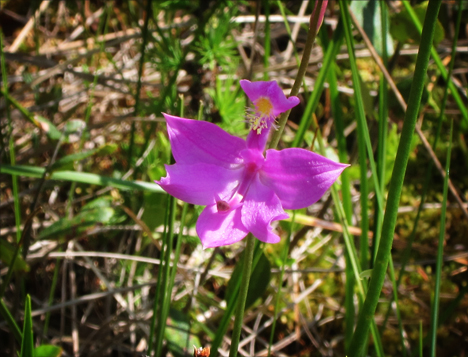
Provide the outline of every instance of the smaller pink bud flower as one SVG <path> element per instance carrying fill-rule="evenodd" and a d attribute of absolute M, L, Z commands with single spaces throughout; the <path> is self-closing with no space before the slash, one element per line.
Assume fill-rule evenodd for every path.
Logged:
<path fill-rule="evenodd" d="M 251 132 L 249 134 L 247 140 L 251 146 L 255 146 L 263 151 L 271 128 L 275 126 L 275 120 L 280 114 L 289 110 L 295 106 L 300 102 L 299 98 L 295 96 L 286 97 L 276 81 L 265 81 L 251 82 L 247 80 L 241 80 L 240 85 L 255 107 L 254 112 L 247 116 L 247 120 L 250 125 Z"/>

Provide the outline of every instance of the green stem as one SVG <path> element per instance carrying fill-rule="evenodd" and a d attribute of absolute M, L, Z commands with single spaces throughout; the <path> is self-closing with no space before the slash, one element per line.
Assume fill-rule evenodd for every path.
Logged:
<path fill-rule="evenodd" d="M 145 50 L 148 43 L 148 27 L 150 18 L 152 13 L 151 10 L 152 0 L 147 0 L 146 7 L 146 16 L 142 31 L 142 36 L 141 55 L 139 64 L 137 88 L 136 89 L 135 98 L 134 115 L 138 116 L 139 112 L 140 100 L 140 95 L 142 84 L 142 79 L 141 81 L 144 66 L 145 56 Z M 128 163 L 129 167 L 133 166 L 132 162 L 134 149 L 135 137 L 136 126 L 135 121 L 132 121 L 130 139 L 129 149 L 128 154 Z"/>
<path fill-rule="evenodd" d="M 157 326 L 157 321 L 156 321 L 161 313 L 160 311 L 162 308 L 162 300 L 161 296 L 165 293 L 161 292 L 163 283 L 162 281 L 163 271 L 163 267 L 162 265 L 165 260 L 165 256 L 167 249 L 166 239 L 167 237 L 167 231 L 169 224 L 169 218 L 171 215 L 172 203 L 175 199 L 167 194 L 167 203 L 165 215 L 165 221 L 163 235 L 163 243 L 161 247 L 160 255 L 160 259 L 161 263 L 158 270 L 157 280 L 157 284 L 155 290 L 153 308 L 153 315 L 151 320 L 149 338 L 148 346 L 146 354 L 150 356 L 154 356 L 153 351 L 154 346 L 155 342 L 155 333 Z M 158 320 L 158 324 L 162 323 Z"/>
<path fill-rule="evenodd" d="M 333 69 L 329 74 L 329 86 L 332 110 L 333 116 L 335 121 L 336 135 L 339 159 L 341 163 L 348 163 L 346 144 L 346 138 L 344 132 L 344 125 L 343 116 L 338 89 L 338 84 L 336 76 L 336 64 Z M 354 296 L 354 291 L 355 281 L 351 264 L 351 253 L 346 250 L 345 253 L 346 268 L 345 273 L 346 278 L 345 287 L 346 294 L 345 297 L 345 324 L 346 328 L 345 333 L 345 351 L 347 351 L 352 337 L 355 317 Z M 341 187 L 342 201 L 347 223 L 351 226 L 353 216 L 352 197 L 350 188 L 351 186 L 348 170 L 344 170 L 341 175 L 341 179 L 342 183 Z"/>
<path fill-rule="evenodd" d="M 445 227 L 447 200 L 448 184 L 451 154 L 452 144 L 453 124 L 453 120 L 451 121 L 449 145 L 447 154 L 443 192 L 443 198 L 441 214 L 440 227 L 438 246 L 434 293 L 434 297 L 431 316 L 430 345 L 430 356 L 435 357 L 436 353 L 437 330 L 438 324 L 439 303 L 441 279 L 441 273 L 443 262 L 443 254 L 444 238 L 446 231 Z"/>
<path fill-rule="evenodd" d="M 263 4 L 265 15 L 265 19 L 266 19 L 265 23 L 264 32 L 264 66 L 265 70 L 263 79 L 268 82 L 268 77 L 269 77 L 267 69 L 269 66 L 269 59 L 271 51 L 271 47 L 270 24 L 269 18 L 270 10 L 270 5 L 269 0 L 263 0 Z"/>
<path fill-rule="evenodd" d="M 442 0 L 431 0 L 428 5 L 422 36 L 426 40 L 421 42 L 416 63 L 415 71 L 400 141 L 397 152 L 396 160 L 389 188 L 388 199 L 382 229 L 381 239 L 374 265 L 367 295 L 358 319 L 357 326 L 350 345 L 349 356 L 361 356 L 371 323 L 375 312 L 387 269 L 388 261 L 391 256 L 391 250 L 399 203 L 407 164 L 411 147 L 411 143 L 419 110 L 432 43 L 438 13 Z"/>
<path fill-rule="evenodd" d="M 314 12 L 310 22 L 309 29 L 304 50 L 303 53 L 301 63 L 292 88 L 290 94 L 291 96 L 295 96 L 298 94 L 303 81 L 306 70 L 309 64 L 310 56 L 317 32 L 317 25 L 320 15 L 321 10 L 323 5 L 323 0 L 316 0 L 319 2 Z M 273 136 L 270 143 L 270 148 L 276 148 L 278 144 L 285 126 L 291 110 L 282 113 L 279 119 L 279 125 L 278 130 L 274 132 Z"/>
<path fill-rule="evenodd" d="M 13 131 L 10 107 L 9 105 L 11 101 L 8 92 L 8 80 L 3 49 L 3 33 L 0 29 L 0 46 L 1 66 L 1 70 L 3 81 L 3 92 L 5 96 L 5 104 L 6 112 L 8 120 L 8 134 L 9 138 L 8 142 L 10 154 L 10 162 L 13 167 L 16 163 L 16 159 L 15 152 Z M 16 242 L 19 243 L 21 236 L 21 215 L 19 199 L 18 188 L 18 181 L 16 175 L 12 175 L 12 185 L 14 204 L 14 210 L 16 230 Z"/>
<path fill-rule="evenodd" d="M 22 333 L 15 321 L 4 301 L 2 297 L 0 300 L 0 314 L 5 320 L 10 328 L 10 330 L 13 334 L 16 340 L 20 345 L 22 341 Z"/>
<path fill-rule="evenodd" d="M 368 199 L 367 160 L 368 160 L 372 175 L 371 175 L 375 188 L 375 196 L 377 203 L 378 210 L 383 211 L 383 199 L 379 188 L 380 186 L 377 174 L 373 150 L 367 125 L 363 99 L 363 95 L 361 89 L 361 78 L 357 66 L 354 51 L 353 39 L 351 25 L 351 18 L 348 7 L 347 1 L 340 0 L 340 8 L 348 50 L 352 78 L 354 91 L 356 119 L 357 121 L 358 143 L 360 172 L 361 176 L 361 226 L 362 232 L 361 237 L 367 236 L 369 225 L 369 221 L 366 215 L 368 211 Z M 364 269 L 368 269 L 368 254 L 366 250 L 367 242 L 362 238 L 361 242 L 364 246 L 361 250 L 361 263 Z M 376 250 L 379 242 L 376 241 L 375 248 Z"/>
<path fill-rule="evenodd" d="M 234 314 L 234 311 L 236 307 L 236 302 L 238 299 L 241 284 L 241 280 L 242 276 L 236 275 L 233 279 L 232 283 L 234 287 L 231 295 L 227 297 L 227 306 L 220 323 L 214 339 L 212 341 L 211 348 L 213 357 L 219 356 L 217 352 L 224 336 L 226 334 L 231 318 Z M 254 257 L 253 261 L 252 270 L 255 270 L 257 264 L 262 254 L 262 247 L 259 241 L 257 239 L 254 251 Z M 231 284 L 231 281 L 228 283 Z"/>
<path fill-rule="evenodd" d="M 314 113 L 318 105 L 322 92 L 324 84 L 330 69 L 331 65 L 335 63 L 335 58 L 340 48 L 343 37 L 343 21 L 340 19 L 336 28 L 333 34 L 333 37 L 331 42 L 326 50 L 322 63 L 323 64 L 319 72 L 312 92 L 308 101 L 293 142 L 291 146 L 294 147 L 300 147 L 307 130 L 311 124 L 313 116 L 312 113 Z"/>
<path fill-rule="evenodd" d="M 273 344 L 274 335 L 276 328 L 277 317 L 279 309 L 279 305 L 281 294 L 281 290 L 285 269 L 287 256 L 291 242 L 293 227 L 295 219 L 295 212 L 294 210 L 292 219 L 290 224 L 290 228 L 288 238 L 285 242 L 285 245 L 282 252 L 281 259 L 282 264 L 281 269 L 280 276 L 278 280 L 278 291 L 276 295 L 276 299 L 274 309 L 274 316 L 272 324 L 269 342 L 268 347 L 268 357 L 272 356 L 271 355 L 271 348 Z"/>
<path fill-rule="evenodd" d="M 242 277 L 239 295 L 239 299 L 237 305 L 237 310 L 235 315 L 235 319 L 233 331 L 231 341 L 231 345 L 229 357 L 236 357 L 238 352 L 239 341 L 242 327 L 245 307 L 249 285 L 252 266 L 255 239 L 253 235 L 249 233 L 246 239 L 246 245 L 242 262 L 243 264 L 243 268 Z"/>
<path fill-rule="evenodd" d="M 412 251 L 412 247 L 416 234 L 417 229 L 419 226 L 419 220 L 425 203 L 428 190 L 432 180 L 432 171 L 434 167 L 434 163 L 430 160 L 426 173 L 418 209 L 411 233 L 408 238 L 407 246 L 402 256 L 400 269 L 396 285 L 397 291 L 405 272 L 406 266 Z M 444 95 L 440 109 L 440 113 L 432 146 L 435 151 L 439 139 L 448 95 L 448 81 L 445 88 Z M 451 78 L 454 65 L 457 46 L 456 46 L 460 28 L 462 11 L 459 11 L 455 27 L 454 39 L 452 45 L 451 60 L 449 65 L 448 78 Z M 390 305 L 383 323 L 381 329 L 384 330 L 391 310 L 391 305 Z M 461 6 L 461 0 L 457 2 L 460 9 Z"/>
<path fill-rule="evenodd" d="M 386 148 L 388 125 L 388 83 L 382 72 L 381 74 L 379 84 L 379 111 L 378 132 L 378 136 L 376 160 L 376 169 L 380 186 L 375 188 L 375 189 L 380 191 L 380 194 L 384 199 L 385 195 L 385 171 L 387 147 Z M 386 68 L 388 65 L 387 42 L 388 27 L 387 22 L 388 17 L 386 4 L 383 0 L 379 0 L 379 4 L 381 15 L 382 47 L 381 45 L 382 61 Z M 372 261 L 375 261 L 375 254 L 376 254 L 382 226 L 382 213 L 378 208 L 378 203 L 375 199 L 375 206 L 374 235 Z"/>

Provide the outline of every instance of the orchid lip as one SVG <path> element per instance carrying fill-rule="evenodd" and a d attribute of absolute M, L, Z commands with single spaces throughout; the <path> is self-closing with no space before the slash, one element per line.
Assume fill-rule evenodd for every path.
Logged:
<path fill-rule="evenodd" d="M 249 189 L 252 182 L 261 169 L 264 162 L 264 158 L 262 154 L 254 150 L 247 149 L 241 152 L 241 156 L 244 160 L 244 172 L 238 186 L 234 191 L 230 199 L 226 200 L 219 198 L 216 201 L 217 209 L 219 213 L 228 212 L 233 209 L 235 209 L 242 205 L 244 199 Z"/>

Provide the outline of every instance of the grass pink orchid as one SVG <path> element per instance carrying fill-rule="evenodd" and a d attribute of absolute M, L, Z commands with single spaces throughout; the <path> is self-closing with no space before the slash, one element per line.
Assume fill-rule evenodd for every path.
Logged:
<path fill-rule="evenodd" d="M 181 118 L 163 113 L 166 119 L 168 133 L 175 161 L 174 165 L 166 166 L 167 176 L 157 182 L 166 192 L 188 203 L 206 206 L 198 218 L 196 229 L 204 248 L 218 247 L 235 243 L 241 240 L 250 232 L 261 241 L 268 243 L 277 243 L 280 239 L 271 226 L 272 221 L 289 218 L 284 209 L 297 209 L 306 207 L 316 202 L 328 189 L 348 165 L 340 164 L 312 152 L 298 148 L 285 149 L 280 151 L 271 149 L 264 154 L 266 138 L 276 116 L 283 111 L 288 110 L 298 103 L 298 99 L 287 99 L 275 82 L 255 82 L 242 81 L 241 86 L 256 106 L 256 116 L 264 115 L 260 120 L 265 120 L 265 126 L 257 127 L 253 126 L 246 140 L 229 134 L 212 123 Z"/>

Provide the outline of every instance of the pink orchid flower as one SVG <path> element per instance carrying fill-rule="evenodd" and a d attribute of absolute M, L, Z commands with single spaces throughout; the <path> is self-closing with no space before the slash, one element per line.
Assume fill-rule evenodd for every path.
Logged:
<path fill-rule="evenodd" d="M 298 148 L 285 149 L 280 151 L 271 149 L 264 152 L 267 137 L 276 116 L 298 104 L 300 99 L 294 97 L 286 98 L 276 82 L 257 82 L 241 81 L 241 86 L 255 105 L 255 115 L 249 120 L 252 128 L 246 141 L 238 137 L 231 135 L 212 123 L 181 118 L 163 113 L 167 123 L 167 128 L 173 154 L 176 163 L 166 167 L 167 176 L 156 182 L 168 193 L 179 199 L 192 204 L 206 206 L 198 218 L 196 229 L 204 248 L 218 247 L 235 243 L 241 240 L 250 232 L 261 241 L 268 243 L 277 243 L 280 239 L 271 226 L 272 221 L 289 218 L 284 209 L 297 209 L 306 207 L 318 201 L 348 165 L 337 163 L 312 152 Z"/>

